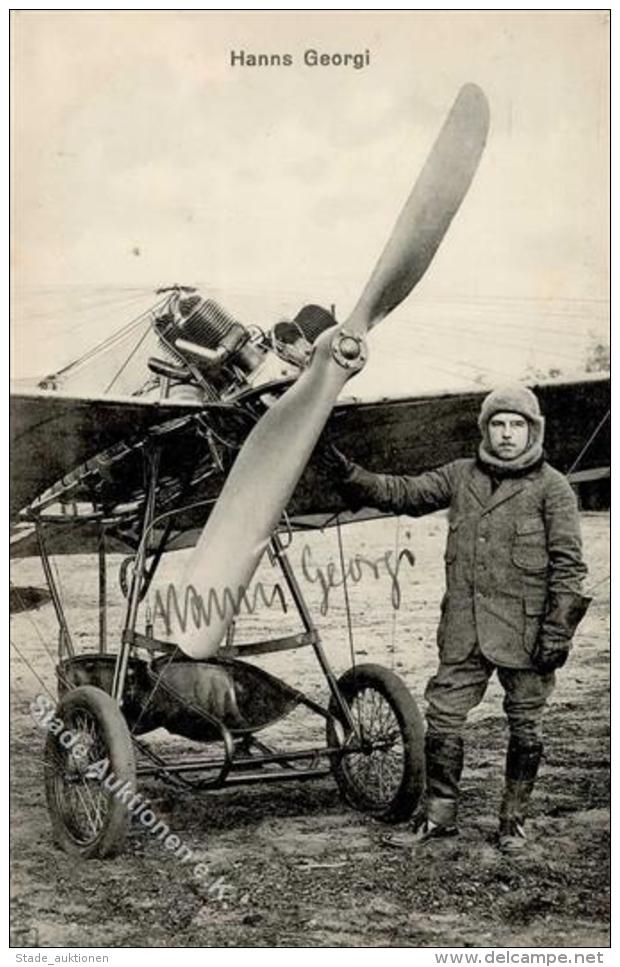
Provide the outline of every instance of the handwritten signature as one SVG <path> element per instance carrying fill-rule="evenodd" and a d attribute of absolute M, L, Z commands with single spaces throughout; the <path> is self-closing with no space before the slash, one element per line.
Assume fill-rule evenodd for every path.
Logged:
<path fill-rule="evenodd" d="M 197 628 L 210 625 L 212 615 L 216 612 L 220 620 L 238 615 L 242 610 L 251 615 L 260 605 L 269 608 L 279 605 L 285 614 L 288 610 L 284 591 L 278 582 L 268 589 L 262 581 L 258 581 L 250 588 L 239 587 L 236 592 L 227 587 L 221 594 L 215 588 L 210 588 L 205 600 L 192 584 L 187 585 L 181 595 L 174 584 L 169 584 L 164 595 L 158 588 L 155 592 L 153 610 L 153 620 L 162 619 L 167 636 L 173 634 L 173 626 L 185 632 L 190 622 Z M 399 575 L 403 560 L 412 568 L 415 564 L 414 554 L 408 549 L 401 549 L 396 557 L 391 549 L 373 560 L 357 554 L 344 563 L 344 568 L 331 560 L 323 567 L 313 561 L 311 548 L 307 544 L 302 548 L 301 561 L 301 571 L 304 578 L 309 584 L 317 584 L 321 593 L 319 609 L 323 616 L 328 613 L 331 591 L 347 583 L 358 584 L 366 575 L 377 582 L 385 572 L 389 576 L 391 584 L 391 602 L 394 609 L 399 610 L 402 598 Z"/>
<path fill-rule="evenodd" d="M 155 593 L 153 609 L 153 621 L 162 618 L 167 636 L 173 633 L 173 613 L 176 620 L 175 626 L 185 633 L 191 616 L 195 629 L 210 625 L 212 616 L 215 610 L 220 620 L 228 619 L 239 614 L 243 608 L 249 614 L 253 614 L 260 603 L 270 609 L 279 602 L 283 612 L 287 611 L 286 598 L 283 590 L 278 583 L 267 592 L 263 582 L 257 581 L 250 594 L 250 590 L 240 586 L 235 594 L 229 587 L 220 595 L 216 589 L 209 589 L 206 601 L 192 584 L 186 585 L 181 600 L 175 584 L 169 584 L 164 598 L 158 588 Z"/>
<path fill-rule="evenodd" d="M 401 603 L 401 590 L 399 580 L 399 572 L 404 559 L 412 568 L 415 564 L 415 557 L 409 549 L 401 549 L 394 563 L 394 551 L 388 550 L 374 561 L 357 554 L 346 562 L 343 569 L 334 562 L 330 562 L 323 568 L 313 562 L 311 548 L 306 544 L 303 548 L 301 558 L 301 567 L 304 578 L 310 583 L 318 583 L 322 594 L 319 613 L 326 616 L 329 606 L 329 597 L 332 589 L 342 586 L 349 581 L 357 585 L 367 573 L 375 580 L 380 580 L 382 570 L 386 571 L 391 580 L 391 598 L 393 609 L 398 610 Z"/>

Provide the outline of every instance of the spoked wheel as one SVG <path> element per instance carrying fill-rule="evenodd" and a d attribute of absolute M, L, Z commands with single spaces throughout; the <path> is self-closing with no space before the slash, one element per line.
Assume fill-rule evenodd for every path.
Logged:
<path fill-rule="evenodd" d="M 48 733 L 45 749 L 45 782 L 47 803 L 56 840 L 63 849 L 86 858 L 112 856 L 122 847 L 130 822 L 130 814 L 125 801 L 113 794 L 129 784 L 134 794 L 136 787 L 135 758 L 129 730 L 118 705 L 110 695 L 95 686 L 80 686 L 66 693 L 61 699 L 56 712 L 56 718 L 62 721 L 62 731 L 56 734 Z"/>
<path fill-rule="evenodd" d="M 339 688 L 351 711 L 352 718 L 361 739 L 362 751 L 334 755 L 331 760 L 334 776 L 343 798 L 352 806 L 387 822 L 397 822 L 410 818 L 420 799 L 424 783 L 424 728 L 416 703 L 402 680 L 394 673 L 380 665 L 364 664 L 348 670 L 338 681 Z M 329 745 L 337 744 L 334 726 L 328 721 L 327 740 Z M 329 712 L 339 718 L 337 704 L 332 696 Z"/>

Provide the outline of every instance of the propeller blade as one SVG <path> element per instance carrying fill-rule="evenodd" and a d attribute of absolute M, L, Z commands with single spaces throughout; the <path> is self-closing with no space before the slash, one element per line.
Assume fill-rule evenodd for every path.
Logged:
<path fill-rule="evenodd" d="M 311 363 L 289 390 L 264 414 L 243 445 L 189 561 L 179 586 L 181 611 L 189 616 L 184 627 L 173 639 L 188 656 L 202 659 L 215 653 L 231 621 L 238 612 L 252 611 L 255 603 L 246 590 L 321 433 L 337 398 L 350 375 L 332 356 L 332 343 L 338 326 L 326 331 L 317 339 Z"/>
<path fill-rule="evenodd" d="M 469 84 L 461 90 L 379 260 L 348 322 L 326 330 L 316 341 L 311 363 L 289 390 L 264 415 L 245 441 L 190 559 L 177 592 L 182 613 L 192 616 L 174 637 L 181 649 L 192 658 L 206 658 L 216 652 L 235 614 L 255 607 L 247 588 L 346 381 L 363 366 L 367 356 L 363 334 L 406 297 L 425 272 L 469 186 L 482 151 L 488 128 L 488 106 L 481 89 Z"/>
<path fill-rule="evenodd" d="M 405 204 L 389 239 L 348 323 L 356 331 L 366 331 L 380 321 L 407 296 L 424 275 L 465 195 L 476 171 L 486 141 L 489 125 L 489 106 L 483 91 L 475 84 L 467 84 L 461 89 Z"/>

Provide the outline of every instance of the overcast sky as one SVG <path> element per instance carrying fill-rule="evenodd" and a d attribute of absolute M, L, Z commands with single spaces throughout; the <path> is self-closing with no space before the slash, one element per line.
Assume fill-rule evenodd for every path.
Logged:
<path fill-rule="evenodd" d="M 199 282 L 227 294 L 237 312 L 256 299 L 258 315 L 271 303 L 336 302 L 341 319 L 352 308 L 460 85 L 473 80 L 485 90 L 491 106 L 492 132 L 477 177 L 427 276 L 381 338 L 382 367 L 397 347 L 402 359 L 404 322 L 441 298 L 502 307 L 502 300 L 564 300 L 579 307 L 578 325 L 588 327 L 583 307 L 607 299 L 608 126 L 607 19 L 606 12 L 273 12 L 29 12 L 13 13 L 13 196 L 16 372 L 40 371 L 41 341 L 64 347 L 63 318 L 45 318 L 44 334 L 26 316 L 23 290 L 81 284 L 115 287 Z M 303 51 L 313 48 L 322 53 L 370 52 L 368 67 L 304 66 Z M 231 51 L 292 55 L 292 67 L 231 67 Z"/>

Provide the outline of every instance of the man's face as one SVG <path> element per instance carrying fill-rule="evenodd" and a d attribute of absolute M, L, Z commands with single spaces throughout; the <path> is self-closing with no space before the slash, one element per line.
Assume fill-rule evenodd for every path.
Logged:
<path fill-rule="evenodd" d="M 507 412 L 493 414 L 488 425 L 488 432 L 490 447 L 493 454 L 500 459 L 508 461 L 515 459 L 525 451 L 528 445 L 529 431 L 529 425 L 526 418 L 517 413 Z"/>

